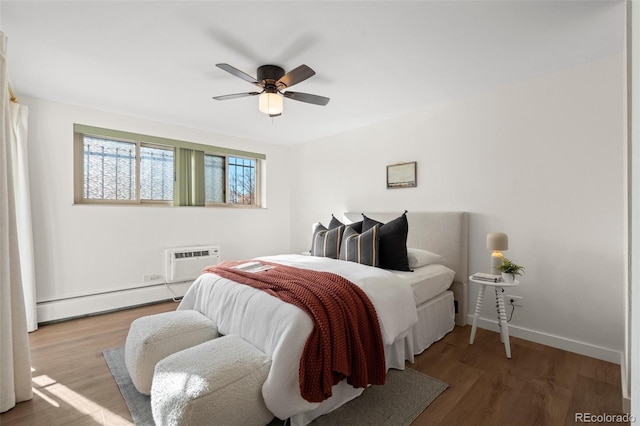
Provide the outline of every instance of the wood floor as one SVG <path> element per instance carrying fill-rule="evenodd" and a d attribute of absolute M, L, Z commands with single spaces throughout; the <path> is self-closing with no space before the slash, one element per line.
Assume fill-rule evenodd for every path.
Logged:
<path fill-rule="evenodd" d="M 620 367 L 616 365 L 511 337 L 512 360 L 506 359 L 498 334 L 479 328 L 474 345 L 468 343 L 470 329 L 459 327 L 416 358 L 416 362 L 408 366 L 444 381 L 451 385 L 414 421 L 413 426 L 432 425 L 575 425 L 575 413 L 606 414 L 621 414 Z M 103 350 L 123 345 L 131 322 L 140 316 L 174 310 L 178 304 L 170 302 L 118 312 L 43 326 L 30 335 L 33 371 L 34 397 L 0 416 L 0 425 L 132 425 L 128 410 L 102 355 Z"/>

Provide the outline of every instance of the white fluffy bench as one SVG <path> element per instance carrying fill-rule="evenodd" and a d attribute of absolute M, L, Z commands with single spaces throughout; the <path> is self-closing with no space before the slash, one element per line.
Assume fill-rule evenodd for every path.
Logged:
<path fill-rule="evenodd" d="M 174 353 L 218 337 L 217 327 L 211 320 L 194 310 L 183 310 L 163 313 L 141 317 L 132 322 L 125 342 L 125 364 L 135 388 L 141 393 L 146 395 L 150 394 L 154 371 L 157 362 Z"/>
<path fill-rule="evenodd" d="M 198 425 L 264 425 L 270 422 L 274 415 L 265 406 L 262 394 L 262 387 L 267 377 L 271 363 L 270 358 L 252 345 L 238 336 L 228 335 L 173 354 L 159 362 L 156 366 L 151 393 L 151 404 L 153 416 L 157 426 Z"/>

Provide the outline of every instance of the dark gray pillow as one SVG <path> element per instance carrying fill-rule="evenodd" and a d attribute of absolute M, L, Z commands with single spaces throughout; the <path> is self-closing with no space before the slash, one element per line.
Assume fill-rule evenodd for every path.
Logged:
<path fill-rule="evenodd" d="M 332 217 L 328 227 L 329 230 L 336 228 L 336 227 L 344 225 L 342 222 L 340 222 L 332 213 Z M 359 233 L 362 233 L 362 221 L 354 223 L 348 225 L 352 227 L 353 231 L 354 230 Z"/>
<path fill-rule="evenodd" d="M 350 261 L 371 266 L 378 266 L 379 260 L 379 233 L 380 225 L 376 225 L 365 232 L 361 234 L 354 230 L 351 225 L 347 225 L 344 231 L 340 252 L 340 260 Z"/>
<path fill-rule="evenodd" d="M 310 254 L 314 256 L 327 257 L 335 259 L 339 258 L 340 247 L 344 230 L 344 225 L 332 229 L 328 229 L 322 225 L 320 223 L 316 228 L 313 235 L 311 251 Z"/>
<path fill-rule="evenodd" d="M 411 271 L 408 260 L 407 249 L 408 222 L 406 216 L 407 210 L 401 216 L 385 224 L 367 217 L 363 213 L 363 233 L 372 228 L 376 225 L 380 225 L 379 236 L 379 265 L 381 268 L 404 271 Z"/>
<path fill-rule="evenodd" d="M 332 215 L 328 228 L 330 230 L 338 227 L 344 225 L 341 221 L 339 221 L 332 213 Z"/>

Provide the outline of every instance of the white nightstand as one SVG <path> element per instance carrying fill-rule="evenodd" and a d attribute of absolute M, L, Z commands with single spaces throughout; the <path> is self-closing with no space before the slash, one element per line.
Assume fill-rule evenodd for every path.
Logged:
<path fill-rule="evenodd" d="M 511 358 L 511 354 L 508 330 L 508 325 L 506 317 L 505 306 L 503 295 L 503 289 L 509 287 L 515 287 L 519 285 L 519 281 L 515 280 L 513 283 L 497 282 L 496 283 L 477 280 L 473 279 L 471 275 L 468 280 L 474 283 L 480 285 L 480 288 L 477 300 L 470 339 L 470 344 L 473 344 L 477 328 L 477 323 L 480 316 L 485 290 L 488 285 L 494 287 L 497 307 L 498 319 L 498 323 L 500 327 L 501 339 L 505 346 L 505 350 L 507 358 Z"/>

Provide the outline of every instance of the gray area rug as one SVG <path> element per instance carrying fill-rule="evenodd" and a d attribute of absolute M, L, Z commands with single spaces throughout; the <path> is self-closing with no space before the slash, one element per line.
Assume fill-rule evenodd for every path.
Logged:
<path fill-rule="evenodd" d="M 371 386 L 360 396 L 334 411 L 315 420 L 312 425 L 350 426 L 362 424 L 373 425 L 399 426 L 404 425 L 409 426 L 420 413 L 448 387 L 446 383 L 408 368 L 402 371 L 398 370 L 389 370 L 385 386 Z M 124 362 L 124 347 L 104 351 L 103 355 L 127 404 L 135 425 L 140 426 L 155 426 L 152 416 L 150 402 L 150 397 L 139 393 L 132 383 Z M 269 425 L 273 426 L 286 424 L 275 418 Z"/>

